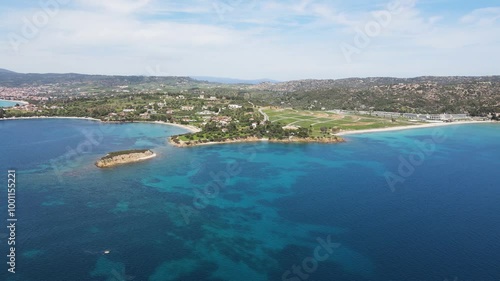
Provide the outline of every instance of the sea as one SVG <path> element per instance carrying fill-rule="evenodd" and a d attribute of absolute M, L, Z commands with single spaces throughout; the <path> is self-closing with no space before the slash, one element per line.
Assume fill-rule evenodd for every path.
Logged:
<path fill-rule="evenodd" d="M 21 102 L 19 102 L 6 100 L 0 100 L 0 108 L 13 107 L 17 104 Z"/>
<path fill-rule="evenodd" d="M 265 142 L 177 148 L 168 143 L 167 136 L 184 133 L 184 129 L 166 125 L 141 123 L 109 124 L 85 120 L 44 119 L 0 121 L 0 281 L 107 281 L 226 280 L 257 281 L 261 280 L 364 281 L 479 281 L 500 280 L 500 124 L 458 125 L 346 136 L 346 142 L 339 144 L 278 144 Z M 109 152 L 140 148 L 152 149 L 159 156 L 149 161 L 100 170 L 93 163 Z M 8 170 L 15 175 L 15 194 L 8 195 Z M 15 218 L 15 229 L 7 228 Z M 9 198 L 16 201 L 9 206 Z"/>

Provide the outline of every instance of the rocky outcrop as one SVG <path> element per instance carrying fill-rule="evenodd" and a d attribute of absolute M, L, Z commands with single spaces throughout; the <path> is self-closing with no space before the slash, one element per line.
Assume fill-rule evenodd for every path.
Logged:
<path fill-rule="evenodd" d="M 273 139 L 269 140 L 270 142 L 277 143 L 341 143 L 346 141 L 341 137 L 335 136 L 331 136 L 333 137 L 318 137 L 316 138 L 312 137 L 304 138 L 292 137 L 288 139 Z"/>
<path fill-rule="evenodd" d="M 131 150 L 129 151 L 125 151 L 113 152 L 108 154 L 95 163 L 96 166 L 100 168 L 108 168 L 120 165 L 137 162 L 142 161 L 156 157 L 156 155 L 153 151 L 149 150 Z"/>

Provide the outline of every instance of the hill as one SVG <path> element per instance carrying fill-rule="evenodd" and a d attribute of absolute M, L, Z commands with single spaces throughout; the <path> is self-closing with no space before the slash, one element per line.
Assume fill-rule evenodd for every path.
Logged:
<path fill-rule="evenodd" d="M 96 75 L 78 74 L 74 73 L 60 74 L 51 73 L 45 74 L 40 74 L 32 73 L 24 74 L 12 72 L 0 72 L 0 83 L 5 86 L 13 87 L 26 86 L 33 86 L 58 84 L 62 85 L 67 84 L 82 84 L 86 85 L 113 86 L 128 85 L 161 84 L 175 86 L 194 86 L 199 84 L 200 82 L 188 77 L 162 77 L 140 76 L 116 76 Z"/>
<path fill-rule="evenodd" d="M 416 113 L 469 113 L 473 115 L 483 115 L 493 112 L 500 112 L 500 76 L 466 77 L 429 77 L 404 78 L 382 77 L 315 80 L 300 80 L 284 82 L 267 81 L 259 84 L 251 84 L 258 81 L 223 78 L 197 77 L 167 77 L 91 75 L 81 74 L 22 74 L 0 69 L 0 85 L 4 87 L 19 88 L 37 87 L 39 91 L 33 95 L 43 94 L 52 96 L 77 95 L 107 95 L 117 93 L 135 94 L 144 93 L 163 93 L 167 92 L 198 96 L 202 94 L 207 96 L 230 97 L 234 99 L 247 100 L 263 106 L 267 105 L 312 110 L 330 110 L 335 109 Z"/>
<path fill-rule="evenodd" d="M 277 84 L 265 83 L 250 87 L 256 90 L 271 93 L 267 96 L 273 98 L 269 100 L 272 104 L 307 109 L 349 109 L 425 113 L 455 113 L 468 112 L 472 114 L 481 114 L 500 111 L 500 76 L 490 76 L 486 77 L 428 77 L 406 78 L 355 78 L 335 80 L 307 80 L 291 81 Z"/>
<path fill-rule="evenodd" d="M 11 73 L 9 74 L 17 73 L 6 69 L 4 69 L 0 68 L 0 74 L 8 74 Z"/>
<path fill-rule="evenodd" d="M 194 76 L 190 78 L 192 78 L 196 80 L 210 82 L 214 83 L 229 84 L 247 84 L 254 85 L 264 83 L 277 83 L 278 81 L 273 80 L 269 79 L 265 79 L 247 80 L 243 79 L 225 78 L 216 77 L 200 76 Z"/>

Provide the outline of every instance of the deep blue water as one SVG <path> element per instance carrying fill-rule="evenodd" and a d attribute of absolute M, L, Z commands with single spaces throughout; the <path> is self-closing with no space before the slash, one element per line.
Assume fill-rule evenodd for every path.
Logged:
<path fill-rule="evenodd" d="M 150 124 L 104 124 L 80 120 L 17 120 L 0 122 L 0 170 L 3 186 L 0 192 L 0 245 L 1 253 L 0 280 L 39 281 L 78 280 L 137 281 L 181 280 L 350 280 L 437 280 L 500 280 L 500 143 L 500 125 L 469 125 L 350 136 L 347 143 L 331 145 L 316 144 L 292 145 L 262 143 L 222 145 L 183 149 L 175 148 L 166 143 L 167 136 L 184 132 L 179 128 Z M 6 170 L 17 169 L 17 199 L 16 274 L 7 273 L 6 217 Z M 92 164 L 106 152 L 131 148 L 152 148 L 159 156 L 151 161 L 101 171 Z"/>

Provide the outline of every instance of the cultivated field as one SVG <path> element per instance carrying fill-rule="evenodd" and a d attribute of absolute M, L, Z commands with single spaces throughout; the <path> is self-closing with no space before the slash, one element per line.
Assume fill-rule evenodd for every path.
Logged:
<path fill-rule="evenodd" d="M 369 129 L 384 128 L 400 126 L 416 125 L 422 123 L 410 122 L 405 119 L 398 119 L 392 120 L 388 118 L 384 118 L 361 115 L 343 115 L 321 111 L 309 111 L 289 109 L 279 109 L 267 108 L 262 111 L 267 114 L 271 122 L 278 122 L 286 126 L 292 126 L 308 128 L 312 128 L 314 136 L 323 135 L 321 129 L 325 130 L 326 127 L 328 133 L 339 131 L 362 130 Z"/>

